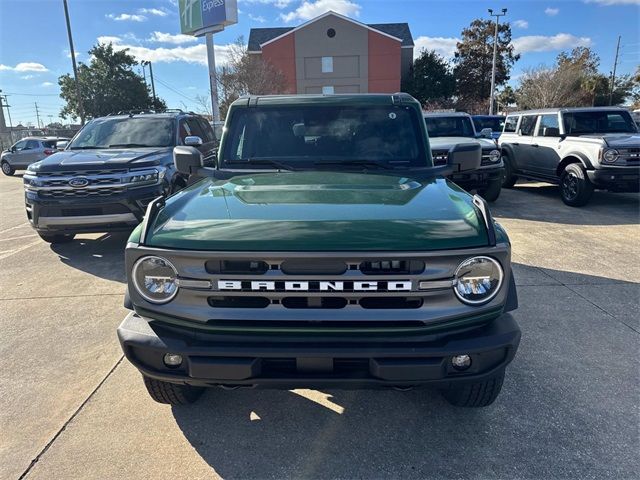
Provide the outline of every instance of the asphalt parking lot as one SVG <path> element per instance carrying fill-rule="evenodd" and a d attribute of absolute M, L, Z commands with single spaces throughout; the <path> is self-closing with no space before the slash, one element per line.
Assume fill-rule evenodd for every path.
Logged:
<path fill-rule="evenodd" d="M 22 179 L 0 176 L 0 332 L 0 477 L 8 479 L 168 478 L 368 478 L 397 477 L 452 478 L 637 478 L 640 469 L 639 422 L 640 376 L 637 361 L 640 343 L 640 203 L 637 195 L 596 193 L 588 206 L 577 210 L 563 205 L 554 187 L 531 183 L 503 193 L 492 210 L 511 235 L 521 308 L 515 314 L 523 330 L 522 343 L 497 402 L 489 408 L 470 410 L 452 408 L 433 391 L 210 391 L 193 407 L 172 407 L 156 404 L 148 397 L 138 372 L 123 359 L 114 331 L 126 313 L 122 305 L 124 287 L 123 254 L 126 235 L 82 235 L 69 245 L 51 246 L 41 241 L 28 225 L 22 204 Z"/>

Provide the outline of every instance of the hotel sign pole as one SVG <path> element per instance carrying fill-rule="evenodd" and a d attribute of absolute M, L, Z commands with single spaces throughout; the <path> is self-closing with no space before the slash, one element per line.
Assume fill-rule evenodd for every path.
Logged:
<path fill-rule="evenodd" d="M 208 62 L 210 87 L 212 106 L 212 116 L 214 122 L 220 122 L 220 115 L 218 94 L 217 77 L 214 46 L 213 33 L 211 32 L 206 34 L 206 41 Z"/>

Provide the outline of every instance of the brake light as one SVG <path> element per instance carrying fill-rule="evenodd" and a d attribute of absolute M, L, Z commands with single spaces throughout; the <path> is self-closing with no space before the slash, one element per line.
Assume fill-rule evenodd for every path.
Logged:
<path fill-rule="evenodd" d="M 45 149 L 44 152 L 45 155 L 50 155 L 54 153 L 55 153 L 55 151 L 51 149 Z"/>

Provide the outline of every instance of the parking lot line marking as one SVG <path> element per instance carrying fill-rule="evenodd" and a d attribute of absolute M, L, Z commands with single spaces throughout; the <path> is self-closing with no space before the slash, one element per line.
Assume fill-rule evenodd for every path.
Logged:
<path fill-rule="evenodd" d="M 20 476 L 18 480 L 22 480 L 27 476 L 34 466 L 48 450 L 75 417 L 79 414 L 84 407 L 122 362 L 125 355 L 121 355 L 119 359 L 106 375 L 69 418 L 56 433 L 53 437 L 36 456 L 25 470 Z"/>
<path fill-rule="evenodd" d="M 29 297 L 20 297 L 4 298 L 0 298 L 0 301 L 14 301 L 47 299 L 66 298 L 80 298 L 84 297 L 107 296 L 122 296 L 125 294 L 123 292 L 113 293 L 106 293 L 98 292 L 100 293 L 90 294 L 66 295 L 52 295 Z"/>
<path fill-rule="evenodd" d="M 13 250 L 0 251 L 0 260 L 2 260 L 31 247 L 42 243 L 42 240 L 39 239 L 35 241 Z"/>
<path fill-rule="evenodd" d="M 38 235 L 34 233 L 35 234 L 23 235 L 21 236 L 8 238 L 4 239 L 0 239 L 0 242 L 4 241 L 8 241 L 21 239 L 25 238 L 34 237 Z M 2 233 L 1 231 L 0 234 Z"/>
<path fill-rule="evenodd" d="M 24 223 L 2 230 L 0 230 L 0 233 L 3 233 L 8 231 L 26 226 L 30 225 L 29 224 L 28 222 L 24 222 Z"/>

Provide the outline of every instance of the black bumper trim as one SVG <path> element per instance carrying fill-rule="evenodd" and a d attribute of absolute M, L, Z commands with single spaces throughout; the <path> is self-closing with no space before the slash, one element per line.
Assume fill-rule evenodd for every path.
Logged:
<path fill-rule="evenodd" d="M 640 191 L 640 168 L 636 167 L 630 167 L 628 168 L 605 168 L 593 170 L 587 170 L 588 177 L 592 184 L 597 188 L 623 193 L 628 192 L 636 192 Z"/>
<path fill-rule="evenodd" d="M 123 351 L 131 363 L 146 376 L 173 383 L 206 386 L 221 385 L 280 388 L 333 386 L 347 388 L 432 385 L 445 386 L 452 382 L 470 382 L 487 378 L 503 369 L 514 357 L 520 341 L 520 329 L 511 314 L 505 314 L 487 325 L 461 334 L 457 333 L 436 341 L 407 345 L 377 343 L 373 344 L 362 343 L 349 345 L 288 342 L 275 338 L 254 344 L 207 342 L 193 337 L 177 335 L 158 328 L 133 312 L 127 316 L 118 329 L 118 335 Z M 450 365 L 450 357 L 458 354 L 469 354 L 472 358 L 472 367 L 464 372 L 455 371 Z M 163 355 L 168 352 L 180 354 L 185 358 L 181 366 L 170 368 L 163 364 Z M 328 370 L 310 371 L 300 365 L 328 365 L 334 366 Z"/>

